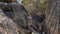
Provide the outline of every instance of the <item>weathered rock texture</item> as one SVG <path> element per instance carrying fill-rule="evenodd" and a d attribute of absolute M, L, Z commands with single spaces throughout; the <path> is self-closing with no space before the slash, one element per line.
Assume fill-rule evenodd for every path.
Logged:
<path fill-rule="evenodd" d="M 46 24 L 50 31 L 50 34 L 60 34 L 60 21 L 59 23 L 60 19 L 59 21 L 60 17 L 59 18 L 60 14 L 60 0 L 49 0 L 48 3 L 46 14 Z"/>
<path fill-rule="evenodd" d="M 17 29 L 17 27 L 15 23 L 9 18 L 0 10 L 0 34 L 17 34 L 18 33 L 16 29 Z"/>
<path fill-rule="evenodd" d="M 31 31 L 27 30 L 26 31 L 27 25 L 27 19 L 26 18 L 28 14 L 27 13 L 24 7 L 24 6 L 21 5 L 17 3 L 0 3 L 0 10 L 1 8 L 0 13 L 0 33 L 3 34 L 26 34 Z"/>
<path fill-rule="evenodd" d="M 0 21 L 1 25 L 0 23 L 1 27 L 1 30 L 0 31 L 4 34 L 4 33 L 7 34 L 43 34 L 43 33 L 47 34 L 47 31 L 46 26 L 44 21 L 45 17 L 45 14 L 37 15 L 38 14 L 34 15 L 33 16 L 33 17 L 29 15 L 28 14 L 24 7 L 24 6 L 21 5 L 17 3 L 5 3 L 1 2 L 0 5 L 0 10 L 1 8 L 0 13 Z"/>

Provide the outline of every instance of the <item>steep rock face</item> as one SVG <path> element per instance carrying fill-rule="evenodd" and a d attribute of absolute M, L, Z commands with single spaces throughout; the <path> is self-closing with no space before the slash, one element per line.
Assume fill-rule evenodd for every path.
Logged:
<path fill-rule="evenodd" d="M 29 15 L 29 17 L 27 11 L 25 10 L 24 6 L 21 5 L 17 3 L 0 3 L 0 8 L 2 11 L 1 11 L 2 13 L 0 13 L 2 17 L 0 17 L 1 18 L 0 21 L 4 17 L 5 17 L 4 20 L 3 20 L 4 22 L 1 23 L 4 24 L 3 26 L 6 28 L 2 29 L 3 30 L 5 29 L 6 31 L 9 31 L 5 33 L 8 33 L 8 34 L 42 34 L 45 31 L 45 26 L 44 23 L 42 23 L 44 20 L 45 19 L 45 15 L 44 14 L 42 16 L 39 16 L 37 18 L 35 17 L 35 18 L 34 17 L 32 18 L 32 16 Z M 41 17 L 41 18 L 39 18 L 39 17 Z M 40 19 L 42 20 L 40 21 Z M 7 28 L 8 30 L 6 30 Z M 40 22 L 42 22 L 40 23 Z M 11 24 L 13 24 L 11 25 Z M 7 25 L 5 26 L 5 25 Z M 42 29 L 42 28 L 44 28 Z M 43 30 L 44 29 L 44 31 Z M 3 16 L 2 15 L 3 15 Z M 36 18 L 36 19 L 35 18 Z M 38 19 L 37 18 L 38 18 Z M 6 21 L 5 20 L 6 20 Z M 39 21 L 38 21 L 39 20 Z M 6 23 L 6 24 L 5 24 Z M 43 25 L 44 25 L 44 26 Z M 10 28 L 11 27 L 11 28 Z M 10 29 L 9 28 L 10 28 Z M 41 29 L 42 29 L 42 30 Z M 13 31 L 12 31 L 13 30 Z M 4 31 L 3 32 L 4 32 Z"/>
<path fill-rule="evenodd" d="M 30 31 L 25 29 L 26 27 L 27 29 L 27 19 L 26 19 L 28 15 L 24 7 L 24 6 L 21 5 L 17 3 L 2 3 L 0 4 L 0 8 L 2 11 L 0 13 L 0 24 L 1 22 L 0 26 L 1 24 L 1 29 L 0 30 L 2 33 L 3 34 L 26 34 Z"/>
<path fill-rule="evenodd" d="M 16 31 L 18 30 L 16 30 L 17 26 L 14 22 L 3 13 L 4 12 L 0 10 L 0 34 L 17 34 L 17 32 Z"/>
<path fill-rule="evenodd" d="M 0 17 L 1 18 L 5 17 L 4 20 L 3 20 L 4 22 L 1 23 L 4 24 L 3 26 L 5 27 L 4 29 L 6 30 L 5 28 L 7 28 L 8 30 L 7 30 L 8 32 L 5 32 L 9 34 L 18 34 L 19 33 L 19 34 L 33 34 L 36 33 L 36 34 L 39 33 L 40 30 L 38 29 L 39 26 L 36 21 L 34 22 L 32 16 L 29 17 L 27 11 L 25 10 L 24 6 L 21 5 L 17 3 L 2 3 L 0 4 L 0 8 L 2 10 L 0 13 L 2 17 Z M 11 30 L 10 29 L 8 29 L 8 27 L 10 28 L 11 27 Z M 6 22 L 6 26 L 5 26 L 5 22 Z M 37 24 L 38 26 L 36 26 Z M 10 20 L 8 21 L 8 20 Z M 11 22 L 11 21 L 13 21 Z M 13 24 L 11 25 L 11 24 Z M 17 24 L 15 25 L 15 24 Z M 17 26 L 15 27 L 15 26 Z M 12 31 L 12 30 L 14 30 Z M 1 13 L 2 12 L 2 13 Z M 3 15 L 3 16 L 2 15 Z M 1 19 L 0 20 L 1 20 Z M 6 20 L 6 21 L 5 21 Z M 36 23 L 35 22 L 36 22 Z M 14 28 L 14 29 L 13 28 Z M 3 30 L 3 29 L 2 29 Z M 4 31 L 3 31 L 4 32 Z M 11 32 L 10 32 L 11 31 Z M 36 32 L 35 32 L 36 31 Z"/>
<path fill-rule="evenodd" d="M 59 23 L 60 19 L 59 21 L 60 17 L 59 18 L 60 14 L 60 0 L 49 0 L 48 3 L 46 14 L 47 19 L 46 20 L 46 24 L 49 29 L 51 34 L 60 34 L 60 21 Z"/>

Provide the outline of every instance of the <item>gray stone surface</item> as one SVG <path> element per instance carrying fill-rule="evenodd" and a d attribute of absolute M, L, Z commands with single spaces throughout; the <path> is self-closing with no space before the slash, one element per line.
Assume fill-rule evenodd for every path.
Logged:
<path fill-rule="evenodd" d="M 60 32 L 59 26 L 60 28 L 59 24 L 60 25 L 59 23 L 60 19 L 59 21 L 60 17 L 59 18 L 60 14 L 60 0 L 50 0 L 48 1 L 47 12 L 46 10 L 47 15 L 46 24 L 49 29 L 51 34 L 60 34 L 59 32 Z"/>
<path fill-rule="evenodd" d="M 41 23 L 36 21 L 35 18 L 33 19 L 32 16 L 30 16 L 30 15 L 28 16 L 28 14 L 23 5 L 21 5 L 17 3 L 4 3 L 2 2 L 0 3 L 0 25 L 1 27 L 0 27 L 0 30 L 3 34 L 40 34 L 41 33 L 42 34 L 43 32 L 46 32 L 45 28 L 46 29 L 45 25 L 45 26 L 43 21 L 44 21 L 45 18 L 42 17 L 44 19 L 41 21 Z M 39 19 L 40 20 L 41 18 L 38 18 L 37 20 Z M 43 16 L 43 15 L 42 15 Z M 40 17 L 40 16 L 39 17 Z M 35 21 L 34 20 L 35 20 Z M 42 23 L 43 22 L 43 23 Z M 45 34 L 46 34 L 46 33 Z"/>

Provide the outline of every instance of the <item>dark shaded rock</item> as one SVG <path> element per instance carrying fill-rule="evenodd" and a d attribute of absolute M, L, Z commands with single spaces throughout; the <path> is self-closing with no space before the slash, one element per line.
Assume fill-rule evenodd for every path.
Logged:
<path fill-rule="evenodd" d="M 45 14 L 38 15 L 36 14 L 32 16 L 33 19 L 38 22 L 42 23 L 45 19 Z"/>

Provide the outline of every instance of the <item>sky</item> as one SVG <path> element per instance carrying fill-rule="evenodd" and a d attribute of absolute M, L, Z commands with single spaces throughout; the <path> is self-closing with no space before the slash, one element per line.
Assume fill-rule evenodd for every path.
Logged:
<path fill-rule="evenodd" d="M 21 0 L 16 0 L 19 2 L 17 3 L 23 4 L 21 2 L 23 1 Z"/>

